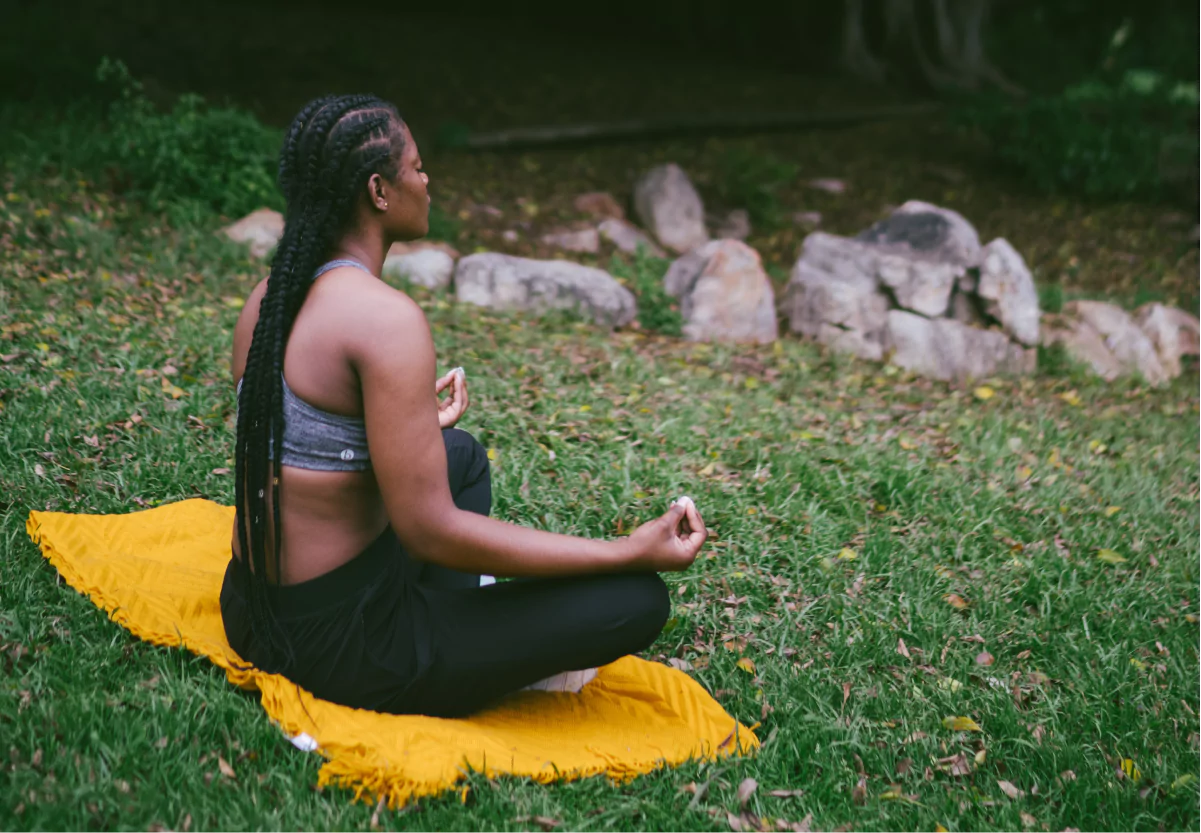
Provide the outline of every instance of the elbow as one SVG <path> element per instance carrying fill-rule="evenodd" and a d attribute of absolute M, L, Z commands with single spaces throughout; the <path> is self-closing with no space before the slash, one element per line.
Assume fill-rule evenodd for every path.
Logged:
<path fill-rule="evenodd" d="M 460 537 L 457 533 L 460 515 L 465 513 L 452 504 L 446 509 L 424 509 L 405 513 L 405 519 L 400 523 L 393 522 L 393 529 L 407 552 L 418 559 L 453 569 L 461 570 L 465 568 L 459 555 L 464 549 L 459 545 Z"/>

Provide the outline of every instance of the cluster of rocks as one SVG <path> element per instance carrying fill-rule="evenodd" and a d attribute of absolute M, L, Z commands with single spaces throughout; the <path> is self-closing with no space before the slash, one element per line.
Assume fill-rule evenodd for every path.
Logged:
<path fill-rule="evenodd" d="M 622 251 L 676 256 L 663 277 L 663 290 L 679 304 L 685 339 L 768 343 L 778 338 L 781 317 L 794 333 L 864 359 L 888 361 L 922 375 L 949 380 L 1034 372 L 1039 344 L 1059 345 L 1106 378 L 1136 372 L 1155 385 L 1181 372 L 1180 356 L 1198 353 L 1198 319 L 1182 311 L 1157 304 L 1144 306 L 1133 315 L 1101 302 L 1075 301 L 1056 314 L 1042 317 L 1033 277 L 1019 253 L 1003 238 L 981 245 L 977 231 L 957 212 L 913 200 L 853 238 L 816 231 L 806 237 L 779 306 L 758 252 L 742 241 L 751 231 L 745 211 L 716 216 L 706 213 L 701 198 L 683 170 L 672 163 L 647 170 L 634 186 L 632 205 L 642 228 L 627 220 L 623 207 L 610 193 L 585 193 L 575 199 L 576 210 L 591 217 L 595 225 L 549 232 L 542 243 L 569 252 L 596 253 L 603 238 Z M 572 309 L 604 327 L 624 327 L 637 317 L 636 297 L 607 271 L 562 259 L 545 260 L 488 252 L 461 257 L 450 245 L 425 241 L 393 246 L 384 264 L 384 274 L 435 290 L 453 288 L 459 301 L 499 310 Z M 282 235 L 283 218 L 263 208 L 223 230 L 230 238 L 248 243 L 255 256 L 266 256 Z M 821 218 L 802 211 L 797 223 L 816 227 Z"/>

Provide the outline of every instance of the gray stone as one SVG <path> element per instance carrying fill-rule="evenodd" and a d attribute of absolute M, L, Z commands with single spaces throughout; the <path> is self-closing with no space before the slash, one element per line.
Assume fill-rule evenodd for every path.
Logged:
<path fill-rule="evenodd" d="M 677 165 L 671 163 L 650 169 L 636 183 L 634 194 L 634 208 L 641 222 L 663 246 L 677 253 L 684 253 L 707 242 L 708 236 L 704 222 L 704 209 L 700 196 L 683 170 Z"/>
<path fill-rule="evenodd" d="M 714 240 L 676 260 L 665 275 L 664 286 L 666 293 L 679 299 L 685 337 L 693 341 L 724 341 L 770 343 L 778 337 L 773 290 L 758 253 L 749 246 L 737 240 Z"/>
<path fill-rule="evenodd" d="M 878 360 L 882 356 L 884 327 L 889 306 L 888 298 L 880 290 L 876 272 L 876 256 L 869 246 L 822 232 L 815 232 L 805 239 L 800 256 L 794 266 L 781 306 L 791 330 L 837 349 L 853 345 L 852 352 L 859 357 Z M 858 335 L 842 336 L 838 333 L 852 331 Z"/>
<path fill-rule="evenodd" d="M 956 280 L 963 271 L 963 267 L 953 263 L 914 257 L 894 252 L 882 251 L 877 254 L 876 272 L 881 282 L 891 289 L 899 307 L 932 317 L 941 316 L 946 312 Z"/>
<path fill-rule="evenodd" d="M 500 310 L 524 310 L 573 309 L 597 323 L 611 327 L 624 326 L 637 316 L 634 295 L 605 271 L 562 260 L 538 260 L 495 253 L 479 253 L 462 258 L 457 264 L 454 277 L 457 299 L 462 302 Z"/>
<path fill-rule="evenodd" d="M 578 253 L 595 253 L 599 251 L 600 241 L 598 230 L 593 228 L 578 230 L 563 230 L 544 234 L 541 239 L 544 244 L 557 248 Z"/>
<path fill-rule="evenodd" d="M 885 342 L 893 364 L 924 376 L 945 380 L 965 380 L 1003 374 L 1023 374 L 1033 372 L 1036 361 L 1036 350 L 1024 348 L 1010 341 L 1003 332 L 972 327 L 948 318 L 929 319 L 900 309 L 888 312 Z"/>
<path fill-rule="evenodd" d="M 1108 381 L 1118 378 L 1127 370 L 1107 346 L 1103 337 L 1095 328 L 1078 318 L 1049 313 L 1042 318 L 1041 339 L 1043 344 L 1049 346 L 1060 345 L 1072 358 L 1090 367 L 1095 374 Z"/>
<path fill-rule="evenodd" d="M 1201 346 L 1201 329 L 1197 318 L 1182 310 L 1157 303 L 1147 303 L 1133 313 L 1133 320 L 1150 340 L 1166 373 L 1174 378 L 1182 372 L 1181 357 L 1187 355 L 1197 355 Z"/>
<path fill-rule="evenodd" d="M 382 271 L 385 276 L 403 280 L 435 290 L 443 289 L 450 285 L 455 267 L 455 260 L 444 251 L 432 247 L 417 250 L 406 254 L 389 254 L 383 264 Z"/>
<path fill-rule="evenodd" d="M 220 230 L 230 239 L 236 242 L 249 244 L 250 252 L 254 257 L 263 258 L 273 250 L 283 235 L 285 223 L 283 215 L 271 209 L 261 208 Z"/>
<path fill-rule="evenodd" d="M 978 262 L 981 248 L 976 230 L 957 212 L 914 199 L 903 204 L 888 217 L 857 235 L 855 239 L 863 242 L 909 252 L 935 260 L 947 261 L 966 267 Z"/>
<path fill-rule="evenodd" d="M 1033 278 L 1021 255 L 1002 237 L 991 242 L 981 250 L 975 292 L 983 302 L 987 314 L 999 321 L 1004 330 L 1017 340 L 1029 346 L 1037 346 L 1039 339 L 1039 300 Z"/>
<path fill-rule="evenodd" d="M 614 244 L 619 250 L 633 254 L 637 252 L 639 247 L 643 247 L 646 253 L 652 256 L 662 258 L 667 257 L 667 253 L 639 229 L 626 221 L 618 219 L 607 219 L 599 224 L 598 231 L 601 236 Z"/>
<path fill-rule="evenodd" d="M 1114 305 L 1102 302 L 1080 300 L 1065 304 L 1062 311 L 1064 317 L 1078 319 L 1093 328 L 1103 338 L 1106 347 L 1128 372 L 1136 372 L 1152 385 L 1164 384 L 1170 377 L 1160 361 L 1154 344 L 1126 311 Z"/>

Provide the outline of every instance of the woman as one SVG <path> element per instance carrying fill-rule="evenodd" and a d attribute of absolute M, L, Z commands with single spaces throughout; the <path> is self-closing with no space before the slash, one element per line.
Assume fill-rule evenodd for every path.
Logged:
<path fill-rule="evenodd" d="M 317 99 L 300 112 L 285 135 L 278 176 L 287 204 L 286 225 L 267 279 L 253 290 L 235 327 L 232 369 L 238 388 L 236 516 L 221 603 L 227 637 L 239 655 L 265 670 L 281 673 L 320 697 L 347 705 L 389 712 L 459 717 L 555 673 L 598 666 L 651 645 L 669 614 L 669 594 L 655 571 L 684 570 L 694 561 L 707 533 L 691 501 L 683 501 L 620 541 L 591 540 L 525 528 L 489 518 L 491 498 L 488 457 L 471 435 L 452 427 L 468 406 L 465 378 L 456 372 L 435 380 L 434 346 L 423 312 L 409 297 L 378 280 L 385 255 L 393 241 L 417 239 L 428 232 L 429 197 L 417 145 L 393 106 L 369 95 Z M 481 588 L 480 574 L 524 578 Z"/>

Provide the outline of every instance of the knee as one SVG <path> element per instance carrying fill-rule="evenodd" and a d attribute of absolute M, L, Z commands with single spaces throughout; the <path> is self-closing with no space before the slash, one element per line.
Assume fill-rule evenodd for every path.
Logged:
<path fill-rule="evenodd" d="M 465 482 L 472 482 L 489 473 L 490 467 L 486 449 L 468 432 L 457 428 L 443 429 L 442 435 L 452 470 L 456 469 L 465 472 Z"/>
<path fill-rule="evenodd" d="M 621 576 L 620 598 L 627 611 L 627 620 L 631 629 L 639 634 L 644 647 L 649 646 L 660 634 L 670 615 L 670 594 L 663 580 L 656 573 L 641 573 Z"/>

